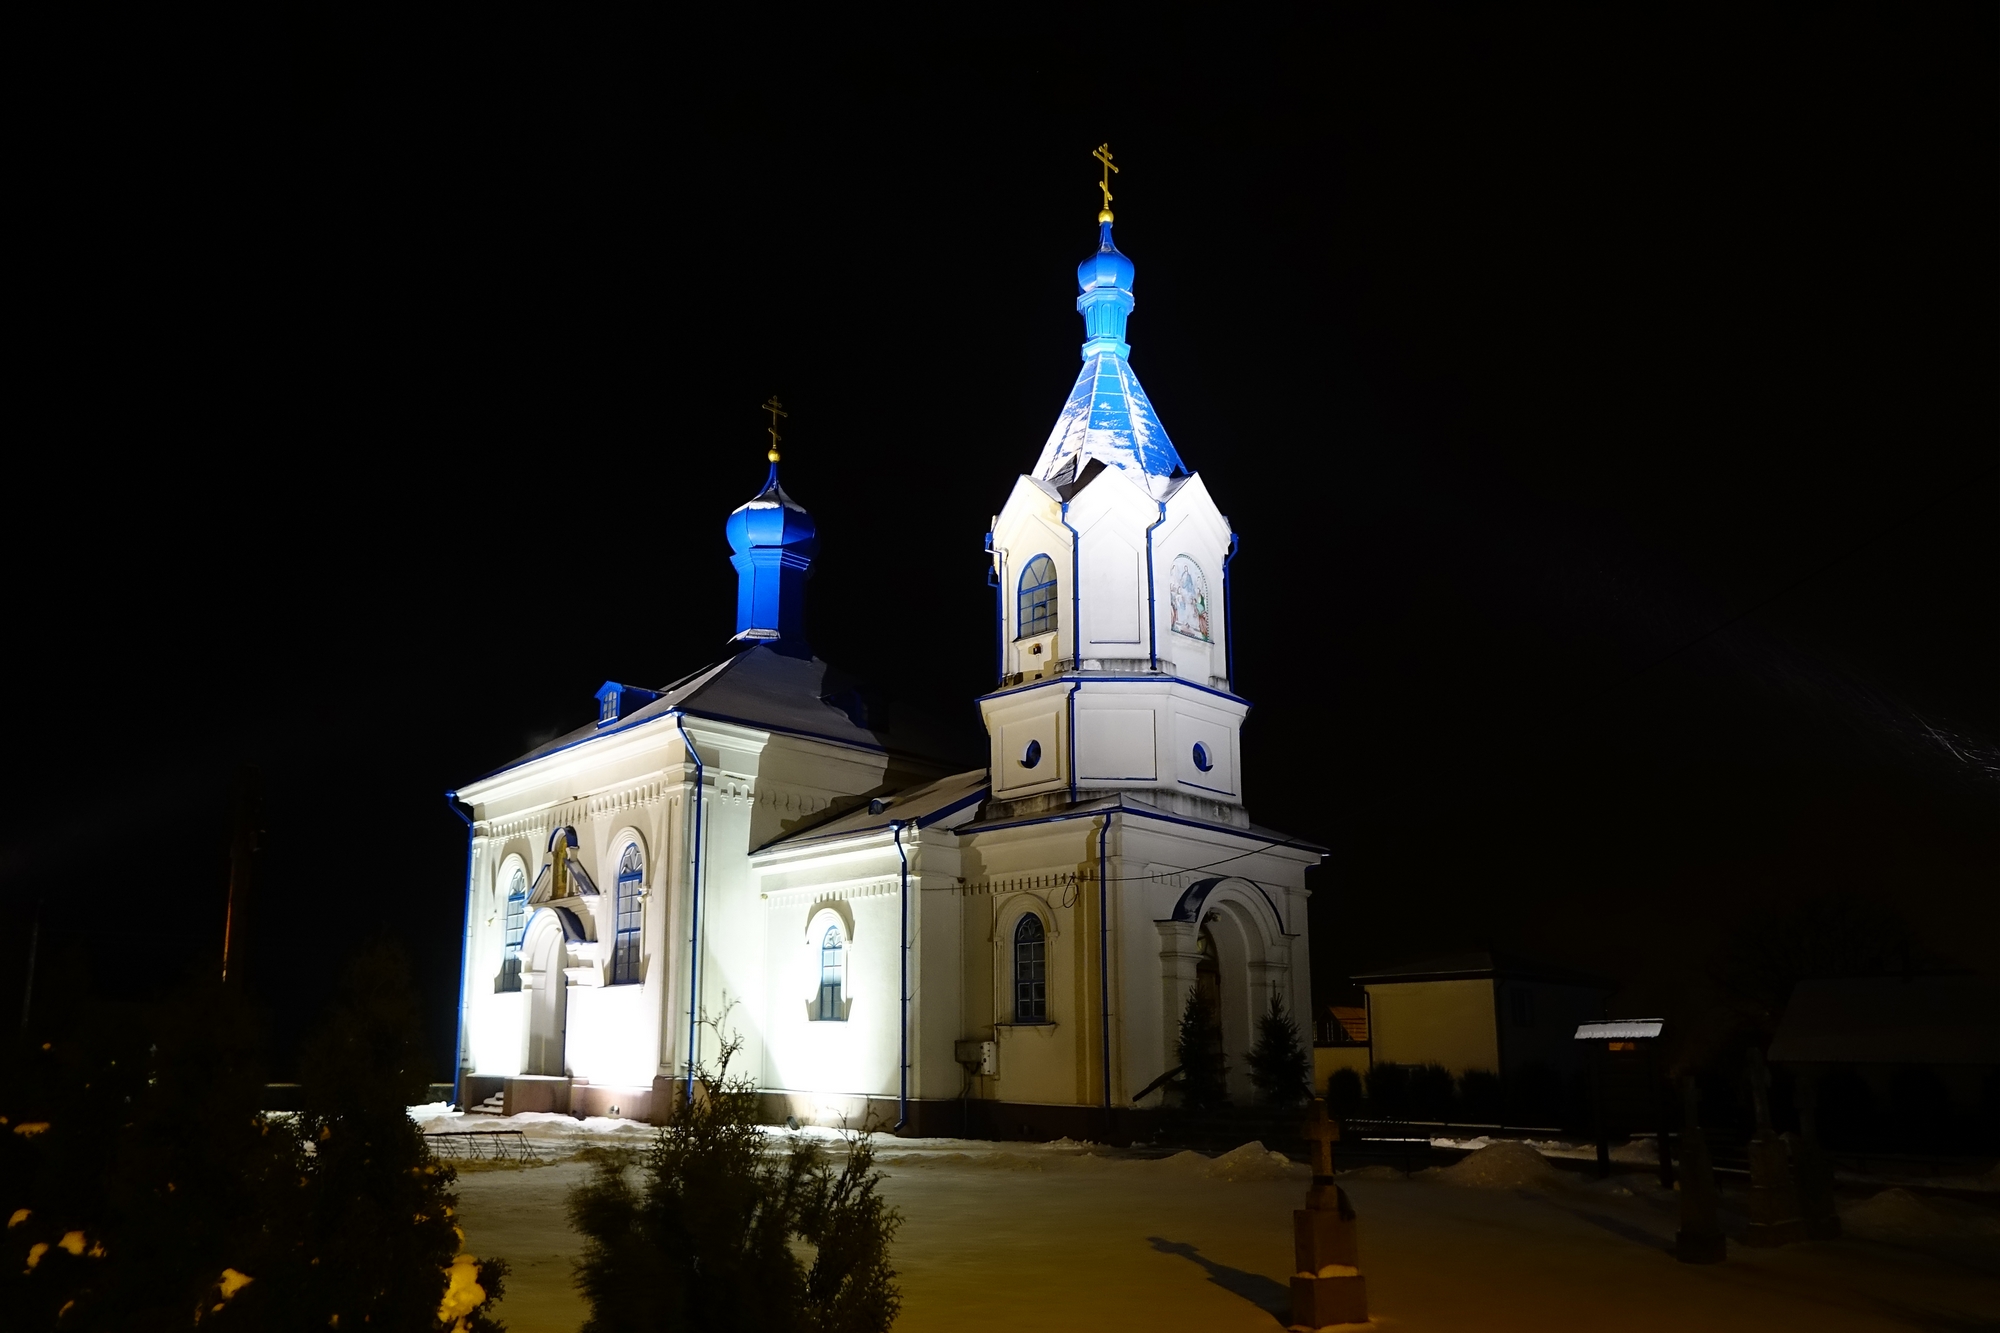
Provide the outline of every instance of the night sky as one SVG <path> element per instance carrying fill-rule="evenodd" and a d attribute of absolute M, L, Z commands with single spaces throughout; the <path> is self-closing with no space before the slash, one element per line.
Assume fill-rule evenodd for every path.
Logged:
<path fill-rule="evenodd" d="M 20 85 L 8 571 L 4 1013 L 17 1003 L 31 922 L 42 922 L 42 968 L 133 999 L 216 965 L 234 783 L 253 764 L 266 791 L 252 984 L 273 1009 L 281 1058 L 362 942 L 399 939 L 423 969 L 440 1079 L 449 1075 L 465 840 L 443 792 L 590 718 L 602 680 L 660 685 L 722 655 L 735 595 L 722 522 L 764 479 L 762 400 L 785 400 L 785 486 L 816 515 L 823 543 L 806 614 L 818 654 L 949 720 L 980 763 L 976 695 L 992 686 L 992 604 L 981 534 L 1046 437 L 1077 370 L 1074 267 L 1093 248 L 1098 142 L 1116 152 L 1117 242 L 1137 265 L 1132 362 L 1179 450 L 1240 533 L 1235 634 L 1249 808 L 1257 821 L 1333 848 L 1312 883 L 1316 983 L 1323 999 L 1353 970 L 1456 949 L 1501 948 L 1618 976 L 1644 1004 L 1748 919 L 1836 890 L 1893 905 L 1942 963 L 1991 968 L 2000 777 L 1996 587 L 1996 12 L 1971 4 L 1741 15 L 1345 6 L 1304 26 L 1250 26 L 1229 9 L 1089 10 L 1048 31 L 866 29 L 851 10 L 731 32 L 470 17 L 449 28 L 329 19 L 285 33 L 99 27 L 54 39 Z"/>

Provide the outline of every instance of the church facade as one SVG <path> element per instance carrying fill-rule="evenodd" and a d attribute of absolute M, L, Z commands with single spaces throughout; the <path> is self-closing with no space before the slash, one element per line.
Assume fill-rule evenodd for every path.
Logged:
<path fill-rule="evenodd" d="M 1134 266 L 1115 246 L 1107 209 L 1096 249 L 1078 269 L 1084 366 L 1031 473 L 1019 476 L 987 533 L 999 649 L 994 690 L 977 701 L 989 735 L 985 767 L 954 772 L 808 649 L 803 633 L 803 586 L 815 549 L 814 520 L 780 485 L 776 447 L 765 488 L 726 522 L 739 586 L 736 635 L 724 661 L 656 690 L 606 683 L 595 720 L 453 793 L 471 808 L 460 1041 L 462 1103 L 663 1120 L 734 1044 L 728 1073 L 755 1081 L 770 1117 L 932 1134 L 1105 1136 L 1168 1096 L 1183 1003 L 1200 986 L 1216 1004 L 1234 1093 L 1249 1095 L 1246 1053 L 1274 992 L 1303 1024 L 1311 999 L 1305 876 L 1323 851 L 1252 824 L 1242 802 L 1240 732 L 1249 704 L 1232 690 L 1230 563 L 1237 539 L 1199 476 L 1188 472 L 1128 364 Z"/>

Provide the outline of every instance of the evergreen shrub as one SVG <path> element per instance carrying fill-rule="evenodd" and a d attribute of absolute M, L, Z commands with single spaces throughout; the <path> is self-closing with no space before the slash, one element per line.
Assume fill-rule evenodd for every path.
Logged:
<path fill-rule="evenodd" d="M 730 1333 L 875 1333 L 888 1329 L 901 1306 L 888 1249 L 902 1219 L 880 1196 L 868 1137 L 854 1134 L 838 1167 L 819 1144 L 805 1135 L 768 1136 L 758 1126 L 758 1095 L 752 1083 L 728 1074 L 739 1043 L 725 1040 L 720 1069 L 714 1078 L 699 1077 L 693 1103 L 682 1106 L 641 1158 L 628 1150 L 598 1153 L 589 1179 L 568 1197 L 570 1222 L 586 1241 L 576 1280 L 592 1310 L 582 1333 L 636 1333 L 662 1329 Z"/>
<path fill-rule="evenodd" d="M 1267 1011 L 1259 1019 L 1257 1036 L 1248 1057 L 1252 1082 L 1267 1105 L 1277 1108 L 1294 1107 L 1310 1099 L 1312 1079 L 1310 1054 L 1302 1041 L 1296 1022 L 1286 1010 L 1278 989 L 1273 986 Z"/>

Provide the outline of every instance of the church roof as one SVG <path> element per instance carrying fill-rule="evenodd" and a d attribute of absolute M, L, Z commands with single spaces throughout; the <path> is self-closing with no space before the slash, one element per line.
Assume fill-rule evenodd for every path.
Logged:
<path fill-rule="evenodd" d="M 728 658 L 663 688 L 658 698 L 611 724 L 584 726 L 553 739 L 482 777 L 488 777 L 602 737 L 668 721 L 677 713 L 817 739 L 868 750 L 935 758 L 945 750 L 913 719 L 891 719 L 856 682 L 820 659 L 788 656 L 767 643 L 752 642 Z"/>
<path fill-rule="evenodd" d="M 1038 479 L 1060 483 L 1081 470 L 1085 462 L 1094 459 L 1139 475 L 1133 479 L 1172 479 L 1187 475 L 1183 464 L 1128 361 L 1108 350 L 1086 360 L 1032 473 Z"/>
<path fill-rule="evenodd" d="M 898 823 L 924 828 L 982 801 L 989 791 L 988 771 L 982 768 L 957 774 L 870 801 L 862 807 L 827 822 L 774 839 L 758 851 L 801 846 L 886 830 Z"/>
<path fill-rule="evenodd" d="M 1078 267 L 1079 307 L 1088 336 L 1082 348 L 1083 367 L 1035 466 L 1034 478 L 1059 485 L 1076 480 L 1090 459 L 1125 471 L 1161 500 L 1187 471 L 1127 360 L 1130 348 L 1124 337 L 1126 321 L 1133 309 L 1134 264 L 1115 247 L 1109 213 L 1101 215 L 1099 248 Z"/>

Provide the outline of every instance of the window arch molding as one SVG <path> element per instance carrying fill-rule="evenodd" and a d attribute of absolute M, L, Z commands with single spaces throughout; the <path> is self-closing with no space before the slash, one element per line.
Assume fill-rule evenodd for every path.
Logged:
<path fill-rule="evenodd" d="M 1045 971 L 1054 958 L 1053 944 L 1062 934 L 1057 924 L 1058 915 L 1044 894 L 1025 890 L 1001 901 L 996 914 L 991 942 L 994 952 L 994 1023 L 1002 1027 L 1022 1026 L 1052 1028 L 1056 1025 L 1046 1006 L 1041 1018 L 1023 1022 L 1016 1014 L 1016 953 L 1017 937 L 1024 919 L 1035 916 L 1041 926 Z"/>
<path fill-rule="evenodd" d="M 1057 603 L 1058 574 L 1054 560 L 1046 553 L 1039 553 L 1024 562 L 1017 584 L 1016 638 L 1021 639 L 1054 632 L 1059 628 L 1060 618 Z"/>
<path fill-rule="evenodd" d="M 805 1004 L 807 1022 L 845 1022 L 850 1018 L 854 1002 L 855 943 L 852 908 L 846 901 L 820 903 L 809 915 L 803 939 L 807 978 L 809 985 Z M 826 974 L 826 943 L 829 930 L 837 935 L 840 945 L 836 994 L 837 1012 L 828 1012 L 822 997 Z"/>
<path fill-rule="evenodd" d="M 527 923 L 526 901 L 531 882 L 525 858 L 516 852 L 502 859 L 492 884 L 492 911 L 489 916 L 490 927 L 498 930 L 498 962 L 495 970 L 494 993 L 512 993 L 520 991 L 521 946 Z"/>
<path fill-rule="evenodd" d="M 637 829 L 627 825 L 612 836 L 599 863 L 607 868 L 611 891 L 608 895 L 609 931 L 600 927 L 599 938 L 609 940 L 611 946 L 605 958 L 607 983 L 614 985 L 636 984 L 642 981 L 641 967 L 644 936 L 644 902 L 651 889 L 653 870 L 644 836 Z"/>

